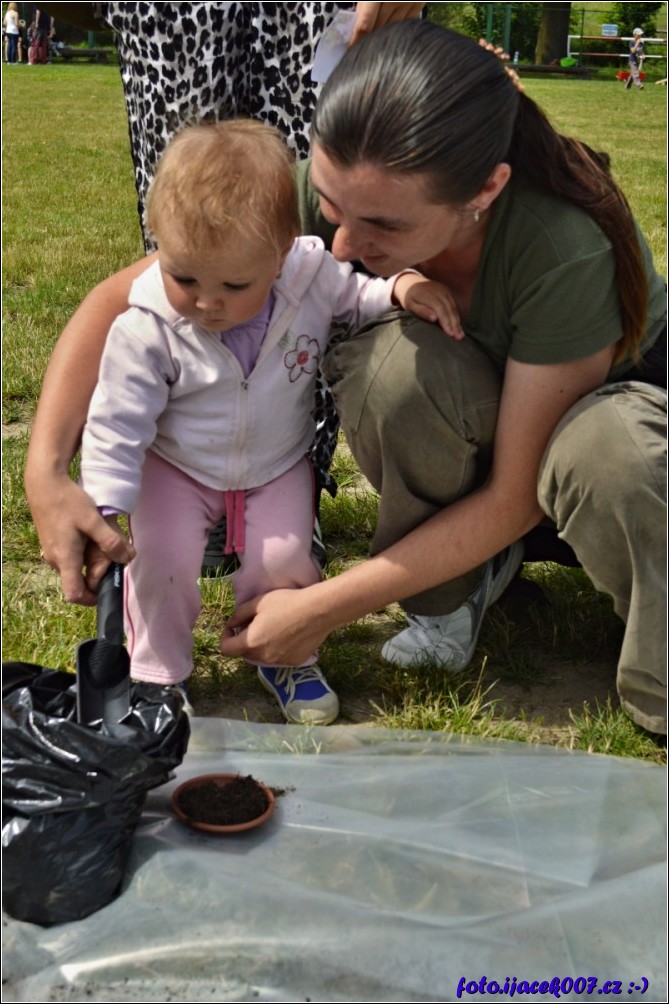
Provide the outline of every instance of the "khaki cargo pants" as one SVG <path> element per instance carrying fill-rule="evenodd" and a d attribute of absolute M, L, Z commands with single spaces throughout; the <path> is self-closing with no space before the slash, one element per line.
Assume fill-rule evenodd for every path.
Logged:
<path fill-rule="evenodd" d="M 649 384 L 629 382 L 607 385 L 585 397 L 567 413 L 555 431 L 544 456 L 538 482 L 538 501 L 576 555 L 597 589 L 610 595 L 626 627 L 618 668 L 617 684 L 622 706 L 639 725 L 656 732 L 666 732 L 666 392 Z M 378 553 L 435 513 L 471 491 L 485 479 L 490 466 L 501 383 L 499 373 L 473 341 L 453 342 L 435 327 L 398 312 L 365 326 L 352 338 L 331 347 L 322 368 L 330 384 L 346 438 L 363 472 L 381 495 L 372 553 Z M 404 601 L 407 611 L 429 615 L 449 613 L 463 603 L 479 579 L 480 569 Z"/>

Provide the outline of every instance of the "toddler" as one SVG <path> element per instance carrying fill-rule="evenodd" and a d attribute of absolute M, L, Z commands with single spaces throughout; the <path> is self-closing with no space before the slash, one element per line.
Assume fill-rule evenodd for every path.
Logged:
<path fill-rule="evenodd" d="M 192 671 L 192 632 L 202 604 L 197 582 L 207 531 L 225 514 L 227 529 L 226 553 L 236 553 L 240 561 L 234 584 L 237 603 L 278 588 L 301 588 L 320 580 L 320 571 L 311 555 L 314 503 L 311 465 L 306 456 L 314 435 L 313 405 L 316 374 L 333 319 L 357 326 L 399 304 L 443 325 L 452 303 L 445 288 L 411 271 L 385 281 L 353 272 L 350 265 L 335 261 L 316 237 L 298 237 L 300 226 L 291 155 L 277 131 L 252 119 L 186 128 L 171 141 L 159 165 L 147 200 L 147 223 L 158 245 L 158 258 L 133 284 L 128 309 L 110 329 L 82 440 L 81 480 L 84 488 L 111 523 L 127 513 L 136 556 L 126 569 L 126 630 L 133 679 L 178 687 Z M 286 720 L 299 723 L 328 724 L 338 715 L 338 700 L 316 664 L 316 653 L 300 668 L 258 666 L 259 680 L 276 698 Z"/>

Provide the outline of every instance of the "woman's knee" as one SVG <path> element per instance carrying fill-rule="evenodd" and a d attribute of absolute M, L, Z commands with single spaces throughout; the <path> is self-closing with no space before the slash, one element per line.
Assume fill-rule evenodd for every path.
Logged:
<path fill-rule="evenodd" d="M 385 318 L 368 323 L 349 340 L 338 344 L 326 355 L 323 368 L 344 426 L 348 431 L 357 431 L 363 422 L 394 430 L 406 437 L 412 428 L 424 436 L 445 422 L 467 441 L 493 439 L 501 385 L 500 376 L 488 358 L 471 339 L 456 343 L 436 327 L 407 314 L 393 313 Z"/>
<path fill-rule="evenodd" d="M 543 510 L 562 528 L 572 512 L 589 500 L 594 510 L 604 515 L 615 507 L 624 508 L 628 505 L 637 510 L 641 496 L 653 498 L 660 502 L 664 499 L 666 470 L 666 395 L 659 388 L 634 382 L 607 385 L 588 395 L 570 409 L 556 428 L 543 457 L 538 484 L 538 498 Z"/>

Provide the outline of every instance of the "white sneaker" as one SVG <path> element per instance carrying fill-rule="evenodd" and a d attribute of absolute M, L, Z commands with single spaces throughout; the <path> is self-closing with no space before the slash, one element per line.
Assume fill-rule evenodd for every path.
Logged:
<path fill-rule="evenodd" d="M 489 607 L 498 600 L 511 581 L 522 562 L 524 548 L 521 542 L 517 542 L 487 562 L 481 581 L 463 605 L 451 613 L 440 616 L 408 615 L 409 627 L 388 641 L 382 648 L 381 655 L 387 661 L 398 666 L 409 667 L 424 663 L 430 663 L 452 672 L 459 672 L 467 667 L 474 655 L 484 615 Z"/>

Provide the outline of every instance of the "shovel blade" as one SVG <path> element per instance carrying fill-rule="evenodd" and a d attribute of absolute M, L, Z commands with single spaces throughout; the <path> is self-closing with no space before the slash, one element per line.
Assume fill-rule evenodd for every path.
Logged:
<path fill-rule="evenodd" d="M 117 664 L 107 683 L 100 683 L 100 674 L 93 671 L 96 660 L 96 648 L 99 644 L 97 639 L 90 639 L 78 645 L 76 666 L 77 678 L 77 717 L 80 724 L 92 725 L 102 721 L 108 724 L 114 724 L 122 720 L 130 711 L 130 661 L 127 651 L 122 646 L 117 653 Z"/>
<path fill-rule="evenodd" d="M 123 643 L 123 567 L 117 564 L 111 564 L 102 579 L 98 591 L 97 616 L 97 638 L 85 641 L 77 647 L 77 715 L 79 723 L 91 725 L 102 721 L 110 725 L 120 722 L 129 712 L 130 678 L 130 659 Z"/>

